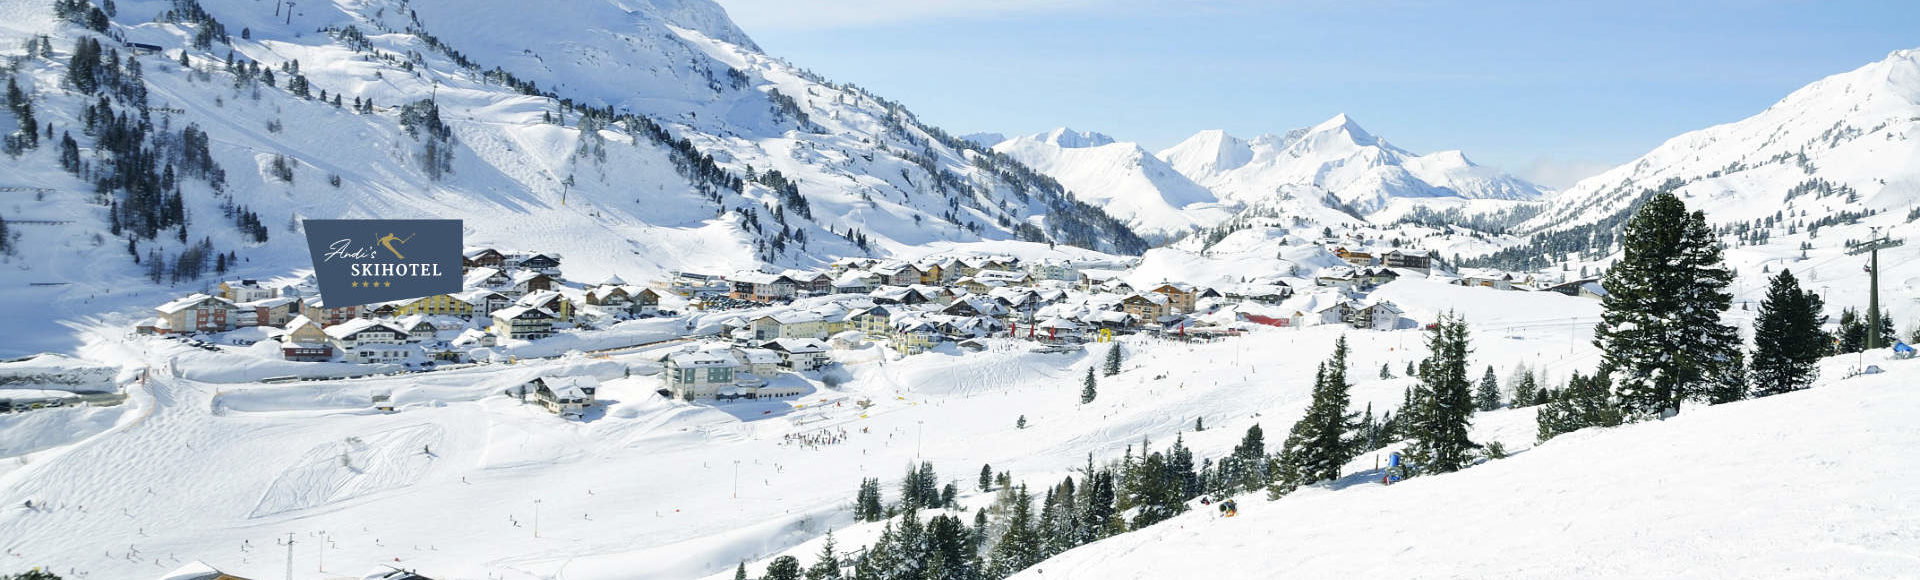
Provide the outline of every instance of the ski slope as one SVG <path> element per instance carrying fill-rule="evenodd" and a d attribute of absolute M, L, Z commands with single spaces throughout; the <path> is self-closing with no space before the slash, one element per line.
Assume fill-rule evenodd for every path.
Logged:
<path fill-rule="evenodd" d="M 902 359 L 877 347 L 835 352 L 844 365 L 837 387 L 819 381 L 800 399 L 698 405 L 657 397 L 657 349 L 599 359 L 566 357 L 414 375 L 270 385 L 214 383 L 191 379 L 204 363 L 133 345 L 93 353 L 156 370 L 104 431 L 0 462 L 0 570 L 52 564 L 88 573 L 85 578 L 144 578 L 199 560 L 238 575 L 269 578 L 283 573 L 285 550 L 272 542 L 295 533 L 296 579 L 311 580 L 360 573 L 379 564 L 398 564 L 449 578 L 680 579 L 730 573 L 734 565 L 805 548 L 831 530 L 850 549 L 861 531 L 851 528 L 849 505 L 861 477 L 880 477 L 892 498 L 894 481 L 915 457 L 933 462 L 944 480 L 971 481 L 983 462 L 1032 482 L 1054 481 L 1094 457 L 1112 458 L 1147 438 L 1162 447 L 1181 433 L 1200 458 L 1224 455 L 1253 423 L 1281 433 L 1306 406 L 1313 369 L 1343 333 L 1352 341 L 1355 407 L 1392 408 L 1410 383 L 1400 370 L 1425 352 L 1420 332 L 1311 327 L 1297 330 L 1264 329 L 1218 343 L 1194 344 L 1127 338 L 1125 372 L 1101 379 L 1097 401 L 1079 404 L 1080 378 L 1106 354 L 1101 344 L 1078 354 L 1041 354 L 1000 338 L 978 353 L 946 349 Z M 1557 378 L 1598 361 L 1591 345 L 1565 342 L 1566 328 L 1503 329 L 1595 303 L 1580 298 L 1459 288 L 1501 308 L 1484 310 L 1459 296 L 1410 292 L 1409 307 L 1436 312 L 1455 302 L 1485 313 L 1473 363 L 1506 371 L 1526 362 Z M 583 421 L 564 420 L 499 393 L 536 375 L 582 373 L 602 377 L 601 405 Z M 1516 450 L 1531 444 L 1531 414 L 1523 411 L 1482 425 Z M 788 444 L 786 436 L 845 429 L 845 443 L 811 447 Z M 373 394 L 390 394 L 400 410 L 390 415 L 369 410 Z M 1396 378 L 1376 377 L 1384 363 Z M 532 534 L 537 504 L 541 537 Z M 1208 430 L 1188 432 L 1202 418 Z"/>
<path fill-rule="evenodd" d="M 1262 493 L 1238 497 L 1239 517 L 1225 519 L 1210 511 L 1191 512 L 1150 528 L 1070 550 L 1015 578 L 1266 578 L 1279 577 L 1540 578 L 1909 578 L 1920 573 L 1920 497 L 1910 492 L 1920 468 L 1908 459 L 1920 439 L 1920 392 L 1912 388 L 1915 361 L 1884 363 L 1887 374 L 1821 382 L 1814 390 L 1687 411 L 1671 420 L 1575 432 L 1525 452 L 1458 472 L 1382 486 L 1365 473 L 1269 502 Z"/>

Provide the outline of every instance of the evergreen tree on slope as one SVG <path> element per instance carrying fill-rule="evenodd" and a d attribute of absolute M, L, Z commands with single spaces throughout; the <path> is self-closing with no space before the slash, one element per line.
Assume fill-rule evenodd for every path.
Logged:
<path fill-rule="evenodd" d="M 1614 369 L 1623 410 L 1636 419 L 1663 417 L 1677 413 L 1683 400 L 1705 397 L 1713 380 L 1732 359 L 1739 339 L 1733 328 L 1721 322 L 1721 313 L 1729 308 L 1732 296 L 1725 291 L 1734 274 L 1722 263 L 1721 248 L 1702 212 L 1688 213 L 1683 202 L 1669 192 L 1653 196 L 1630 220 L 1624 232 L 1624 255 L 1610 270 L 1603 284 L 1606 291 L 1602 323 L 1596 329 L 1596 344 L 1603 351 L 1603 367 Z"/>
<path fill-rule="evenodd" d="M 1427 339 L 1430 355 L 1420 368 L 1420 384 L 1414 388 L 1410 409 L 1403 411 L 1403 420 L 1407 421 L 1408 455 L 1422 473 L 1446 473 L 1465 468 L 1472 459 L 1470 452 L 1478 447 L 1468 436 L 1473 407 L 1472 384 L 1466 371 L 1469 348 L 1466 321 L 1451 313 L 1441 315 Z"/>
<path fill-rule="evenodd" d="M 1319 367 L 1309 406 L 1303 418 L 1294 424 L 1281 450 L 1282 470 L 1290 476 L 1278 484 L 1288 488 L 1338 478 L 1340 467 L 1354 454 L 1357 440 L 1351 435 L 1359 427 L 1358 414 L 1349 411 L 1350 397 L 1346 374 L 1348 346 L 1344 336 L 1337 339 L 1333 356 Z"/>
<path fill-rule="evenodd" d="M 1500 405 L 1500 395 L 1498 382 L 1493 367 L 1489 365 L 1482 377 L 1475 393 L 1475 399 L 1477 410 L 1482 411 L 1490 411 L 1497 410 Z"/>
<path fill-rule="evenodd" d="M 1761 304 L 1755 326 L 1755 348 L 1751 363 L 1751 374 L 1755 396 L 1766 396 L 1807 388 L 1817 375 L 1816 365 L 1828 342 L 1828 337 L 1820 328 L 1820 312 L 1825 304 L 1817 294 L 1803 290 L 1789 270 L 1783 270 L 1773 278 L 1767 296 Z"/>
<path fill-rule="evenodd" d="M 1085 378 L 1081 395 L 1081 403 L 1085 404 L 1093 402 L 1097 398 L 1096 381 L 1093 367 L 1089 367 Z"/>

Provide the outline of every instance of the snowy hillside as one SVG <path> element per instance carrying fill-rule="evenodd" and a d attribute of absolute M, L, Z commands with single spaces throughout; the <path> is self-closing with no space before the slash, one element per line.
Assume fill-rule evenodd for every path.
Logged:
<path fill-rule="evenodd" d="M 1318 201 L 1328 197 L 1373 221 L 1391 221 L 1421 205 L 1436 210 L 1460 205 L 1469 200 L 1530 201 L 1540 198 L 1547 190 L 1497 170 L 1472 163 L 1457 150 L 1420 155 L 1413 154 L 1367 132 L 1346 115 L 1338 115 L 1316 126 L 1242 140 L 1216 130 L 1201 132 L 1158 154 L 1176 170 L 1215 193 L 1223 201 L 1252 205 L 1284 192 Z"/>
<path fill-rule="evenodd" d="M 1629 206 L 1644 191 L 1674 180 L 1683 199 L 1705 211 L 1717 221 L 1748 221 L 1786 210 L 1809 212 L 1809 217 L 1823 217 L 1844 209 L 1907 210 L 1920 200 L 1920 90 L 1920 49 L 1892 52 L 1885 59 L 1813 82 L 1752 117 L 1676 136 L 1640 158 L 1580 182 L 1552 197 L 1547 210 L 1526 225 L 1529 229 L 1559 229 L 1601 220 Z M 1809 191 L 1793 192 L 1794 186 L 1817 182 Z M 1849 187 L 1852 199 L 1836 188 Z"/>
<path fill-rule="evenodd" d="M 14 223 L 19 250 L 0 259 L 10 274 L 0 302 L 51 305 L 47 310 L 2 315 L 35 338 L 5 344 L 4 353 L 73 349 L 76 343 L 61 321 L 149 307 L 164 296 L 212 283 L 213 254 L 233 254 L 232 276 L 286 275 L 307 262 L 299 218 L 464 218 L 467 242 L 562 254 L 568 277 L 657 279 L 672 269 L 726 271 L 764 264 L 813 266 L 843 255 L 884 255 L 930 242 L 1026 239 L 1136 254 L 1147 247 L 1125 225 L 1078 201 L 1051 180 L 1003 156 L 920 123 L 900 104 L 826 80 L 763 53 L 706 0 L 600 0 L 560 4 L 376 1 L 284 5 L 236 0 L 128 0 L 89 31 L 85 11 L 69 19 L 57 14 L 52 0 L 0 4 L 0 46 L 35 118 L 37 145 L 0 159 L 0 217 Z M 103 52 L 73 72 L 85 41 L 97 43 Z M 9 129 L 19 127 L 18 114 L 0 114 Z M 111 133 L 89 128 L 120 117 Z"/>
<path fill-rule="evenodd" d="M 995 145 L 994 149 L 1056 179 L 1079 199 L 1100 207 L 1144 236 L 1165 238 L 1187 233 L 1198 228 L 1216 224 L 1231 216 L 1233 209 L 1218 202 L 1214 195 L 1136 144 L 1117 142 L 1103 134 L 1060 128 L 1048 132 L 1014 138 Z"/>
<path fill-rule="evenodd" d="M 1376 481 L 1369 455 L 1348 466 L 1357 475 L 1269 502 L 1260 493 L 1238 497 L 1239 516 L 1225 519 L 1211 509 L 1191 512 L 1149 529 L 1083 546 L 1047 561 L 1015 578 L 1270 578 L 1277 570 L 1298 577 L 1667 578 L 1892 578 L 1912 575 L 1920 552 L 1920 500 L 1906 490 L 1920 470 L 1904 458 L 1920 437 L 1910 418 L 1920 411 L 1920 392 L 1908 387 L 1920 365 L 1905 361 L 1888 367 L 1890 374 L 1834 381 L 1810 391 L 1689 411 L 1672 420 L 1566 435 L 1523 453 L 1457 473 L 1383 486 Z"/>
<path fill-rule="evenodd" d="M 1813 82 L 1749 118 L 1676 136 L 1640 158 L 1585 180 L 1551 197 L 1541 213 L 1517 228 L 1531 240 L 1485 257 L 1486 265 L 1534 269 L 1556 267 L 1597 272 L 1618 255 L 1618 232 L 1632 211 L 1655 190 L 1672 190 L 1693 210 L 1704 211 L 1727 245 L 1727 259 L 1742 277 L 1735 289 L 1739 301 L 1758 302 L 1771 273 L 1790 268 L 1808 287 L 1822 291 L 1830 316 L 1847 307 L 1864 308 L 1867 301 L 1867 257 L 1847 254 L 1854 244 L 1881 235 L 1920 242 L 1920 142 L 1920 49 L 1896 51 L 1882 60 Z M 1920 321 L 1919 243 L 1882 251 L 1881 299 L 1904 335 Z"/>

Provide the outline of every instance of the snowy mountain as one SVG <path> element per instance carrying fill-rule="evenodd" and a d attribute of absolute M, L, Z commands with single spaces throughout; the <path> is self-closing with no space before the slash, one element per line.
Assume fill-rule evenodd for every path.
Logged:
<path fill-rule="evenodd" d="M 1218 223 L 1231 215 L 1234 209 L 1221 205 L 1211 191 L 1194 183 L 1165 162 L 1133 143 L 1116 142 L 1112 137 L 1094 132 L 1079 132 L 1063 127 L 1052 131 L 1009 139 L 994 146 L 995 150 L 1056 179 L 1079 199 L 1101 208 L 1144 236 L 1166 238 Z"/>
<path fill-rule="evenodd" d="M 1706 210 L 1715 221 L 1752 220 L 1783 212 L 1815 218 L 1851 210 L 1906 210 L 1920 199 L 1920 115 L 1920 49 L 1892 52 L 1885 59 L 1813 82 L 1752 117 L 1676 136 L 1638 159 L 1582 181 L 1552 197 L 1547 210 L 1525 225 L 1532 230 L 1554 230 L 1603 220 L 1633 205 L 1648 189 L 1670 186 L 1693 207 Z"/>
<path fill-rule="evenodd" d="M 1281 191 L 1318 200 L 1329 196 L 1347 209 L 1376 222 L 1392 221 L 1416 207 L 1435 209 L 1463 206 L 1472 200 L 1533 201 L 1548 191 L 1495 169 L 1474 164 L 1458 151 L 1443 151 L 1422 156 L 1411 153 L 1367 132 L 1344 113 L 1312 127 L 1243 140 L 1217 130 L 1203 131 L 1159 153 L 1161 159 L 1226 202 L 1253 204 L 1269 199 Z"/>
<path fill-rule="evenodd" d="M 1655 191 L 1672 190 L 1693 210 L 1703 211 L 1728 248 L 1725 256 L 1742 278 L 1736 286 L 1737 299 L 1757 303 L 1766 288 L 1765 277 L 1790 268 L 1806 287 L 1822 289 L 1830 316 L 1846 307 L 1865 308 L 1867 257 L 1848 254 L 1853 245 L 1879 234 L 1912 242 L 1919 236 L 1920 200 L 1920 49 L 1895 51 L 1882 60 L 1812 82 L 1751 117 L 1676 136 L 1637 159 L 1580 182 L 1548 199 L 1538 215 L 1516 227 L 1530 239 L 1477 260 L 1481 265 L 1533 269 L 1554 267 L 1597 272 L 1618 256 L 1619 231 L 1634 210 Z M 1882 252 L 1881 301 L 1903 331 L 1920 323 L 1913 306 L 1920 297 L 1920 245 L 1910 244 Z"/>
<path fill-rule="evenodd" d="M 16 223 L 21 251 L 0 259 L 22 279 L 65 286 L 7 287 L 0 301 L 54 305 L 32 315 L 5 315 L 46 342 L 9 345 L 9 350 L 72 349 L 58 321 L 108 311 L 145 309 L 166 295 L 212 283 L 218 254 L 236 261 L 225 275 L 264 277 L 287 274 L 307 262 L 299 218 L 436 217 L 466 219 L 468 243 L 560 253 L 568 277 L 650 279 L 675 269 L 725 271 L 767 264 L 808 267 L 842 255 L 883 255 L 937 241 L 1030 240 L 1138 254 L 1147 245 L 1122 223 L 1074 199 L 1052 180 L 984 147 L 920 123 L 906 107 L 850 85 L 835 84 L 762 52 L 707 0 L 598 0 L 566 3 L 374 1 L 285 5 L 238 0 L 126 0 L 94 19 L 87 4 L 61 0 L 0 4 L 0 41 L 35 120 L 37 145 L 0 159 L 0 187 L 12 188 L 0 217 Z M 0 114 L 9 133 L 18 128 L 17 114 Z"/>

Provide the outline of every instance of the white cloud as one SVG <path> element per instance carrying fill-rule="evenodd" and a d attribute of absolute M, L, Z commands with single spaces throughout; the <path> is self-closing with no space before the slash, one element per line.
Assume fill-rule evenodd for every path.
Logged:
<path fill-rule="evenodd" d="M 991 17 L 1009 14 L 1073 10 L 1105 5 L 1130 3 L 1131 0 L 718 0 L 735 22 L 750 33 L 761 30 L 809 30 L 863 27 L 930 19 Z"/>
<path fill-rule="evenodd" d="M 1556 189 L 1565 189 L 1583 179 L 1603 172 L 1616 166 L 1617 164 L 1599 161 L 1548 158 L 1543 157 L 1536 159 L 1524 166 L 1512 171 L 1515 175 L 1534 183 Z"/>

